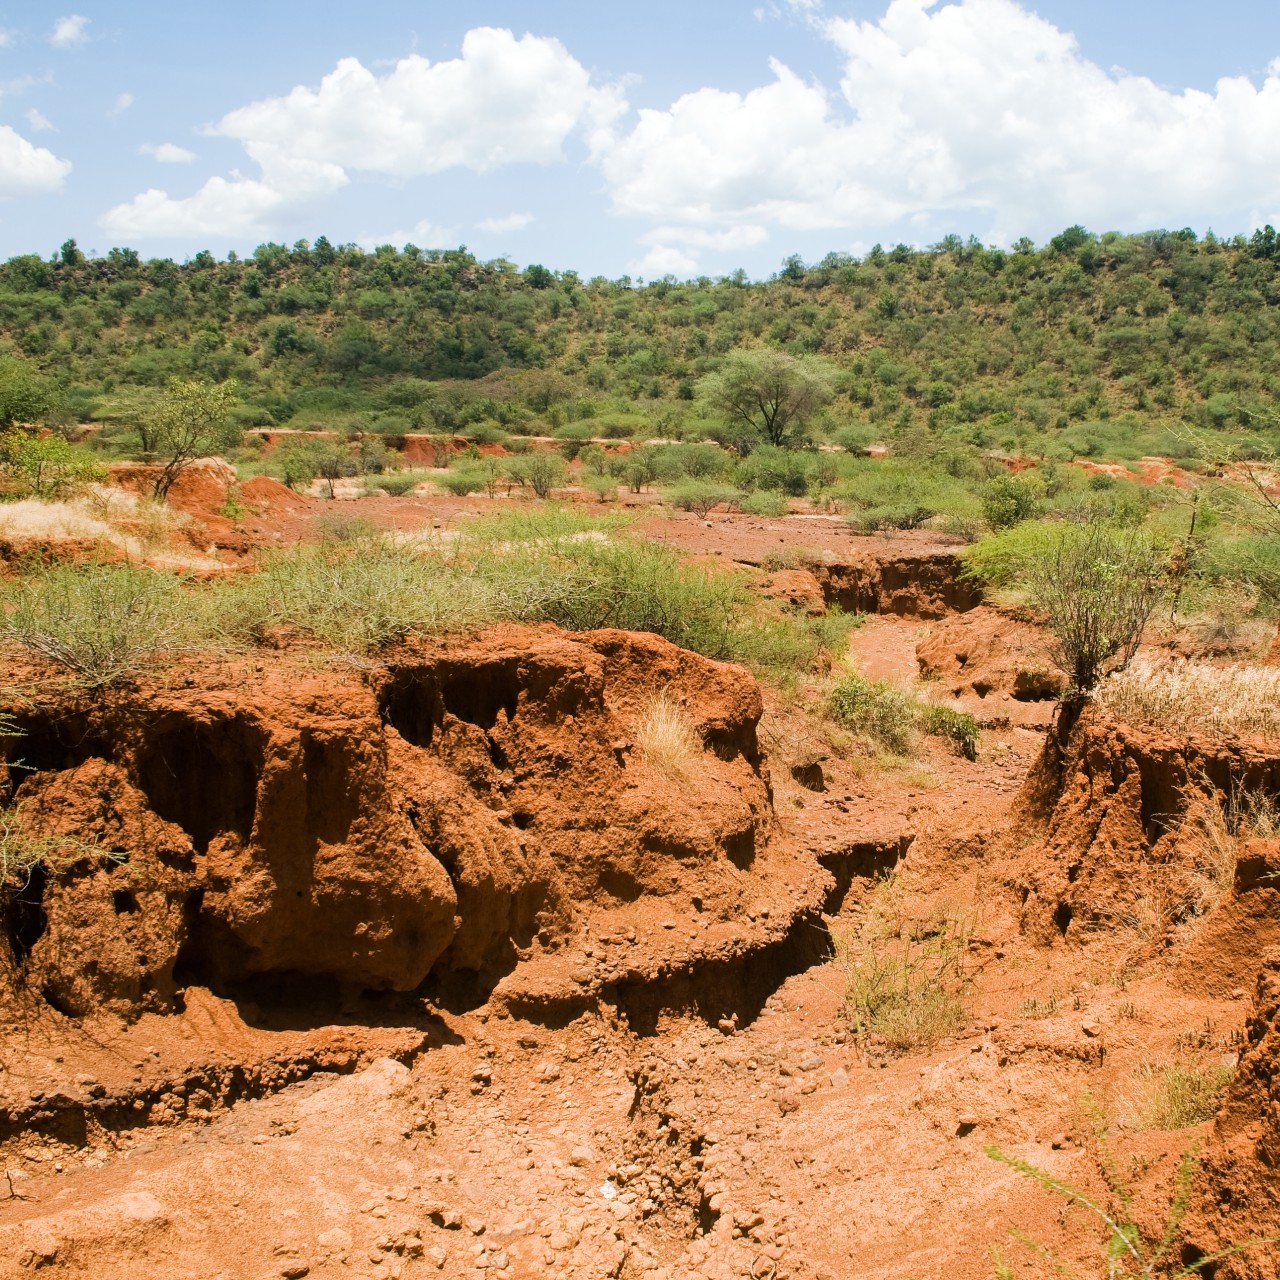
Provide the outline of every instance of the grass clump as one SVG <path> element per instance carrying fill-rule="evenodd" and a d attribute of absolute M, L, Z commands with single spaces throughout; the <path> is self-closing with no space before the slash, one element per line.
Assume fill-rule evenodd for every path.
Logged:
<path fill-rule="evenodd" d="M 943 705 L 917 700 L 910 691 L 888 681 L 871 680 L 856 673 L 850 673 L 841 678 L 830 691 L 828 702 L 829 713 L 836 722 L 894 755 L 905 756 L 914 750 L 919 733 L 945 737 L 967 759 L 976 760 L 980 731 L 978 723 L 972 715 Z"/>
<path fill-rule="evenodd" d="M 652 768 L 672 781 L 681 782 L 689 780 L 702 756 L 703 744 L 689 715 L 665 689 L 653 697 L 643 707 L 633 729 L 633 736 L 645 759 Z"/>
<path fill-rule="evenodd" d="M 916 705 L 907 690 L 886 681 L 874 681 L 851 672 L 838 681 L 829 694 L 830 714 L 839 724 L 895 754 L 907 755 L 915 745 Z"/>
<path fill-rule="evenodd" d="M 45 567 L 8 587 L 0 600 L 5 612 L 4 633 L 27 649 L 66 668 L 92 688 L 115 683 L 156 654 L 180 648 L 203 637 L 200 622 L 181 580 L 172 574 L 126 565 L 93 564 L 82 567 L 59 565 Z"/>
<path fill-rule="evenodd" d="M 1173 732 L 1183 732 L 1192 725 L 1197 733 L 1215 737 L 1253 735 L 1270 738 L 1280 737 L 1280 669 L 1269 667 L 1232 666 L 1226 667 L 1188 661 L 1162 664 L 1139 660 L 1127 669 L 1110 676 L 1094 693 L 1094 701 L 1107 713 L 1125 722 Z"/>
<path fill-rule="evenodd" d="M 1148 1063 L 1134 1071 L 1132 1091 L 1128 1100 L 1132 1126 L 1141 1130 L 1175 1130 L 1187 1128 L 1211 1120 L 1216 1113 L 1220 1096 L 1232 1078 L 1235 1069 L 1225 1065 L 1183 1060 L 1164 1064 Z"/>
<path fill-rule="evenodd" d="M 845 980 L 845 1005 L 858 1033 L 881 1042 L 889 1051 L 899 1054 L 933 1045 L 960 1030 L 966 1019 L 965 992 L 967 985 L 964 963 L 972 930 L 968 923 L 949 915 L 924 922 L 904 920 L 895 883 L 891 877 L 878 884 L 867 911 L 854 929 L 835 936 L 835 961 Z"/>

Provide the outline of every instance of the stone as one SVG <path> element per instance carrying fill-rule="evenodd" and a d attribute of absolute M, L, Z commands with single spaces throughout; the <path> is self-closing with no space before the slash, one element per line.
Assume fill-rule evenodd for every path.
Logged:
<path fill-rule="evenodd" d="M 841 1089 L 847 1086 L 849 1082 L 849 1078 L 847 1070 L 843 1067 L 839 1067 L 831 1073 L 830 1080 L 831 1087 L 834 1089 Z"/>

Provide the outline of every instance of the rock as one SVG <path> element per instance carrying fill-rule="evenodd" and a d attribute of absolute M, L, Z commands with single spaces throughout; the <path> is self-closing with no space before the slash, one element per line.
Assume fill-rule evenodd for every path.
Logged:
<path fill-rule="evenodd" d="M 298 1262 L 287 1265 L 281 1269 L 279 1273 L 283 1280 L 300 1280 L 310 1274 L 310 1266 L 305 1263 Z"/>
<path fill-rule="evenodd" d="M 819 1069 L 823 1064 L 823 1059 L 814 1053 L 801 1060 L 800 1069 L 805 1072 L 810 1072 Z"/>
<path fill-rule="evenodd" d="M 830 1075 L 830 1084 L 833 1089 L 841 1089 L 847 1086 L 849 1082 L 849 1078 L 848 1073 L 844 1067 L 839 1067 Z"/>
<path fill-rule="evenodd" d="M 1102 1034 L 1102 1028 L 1100 1023 L 1091 1020 L 1083 1023 L 1082 1028 L 1083 1033 L 1088 1037 L 1095 1038 Z"/>
<path fill-rule="evenodd" d="M 575 1147 L 571 1150 L 569 1164 L 578 1167 L 592 1163 L 595 1159 L 595 1153 L 589 1146 L 581 1145 Z"/>

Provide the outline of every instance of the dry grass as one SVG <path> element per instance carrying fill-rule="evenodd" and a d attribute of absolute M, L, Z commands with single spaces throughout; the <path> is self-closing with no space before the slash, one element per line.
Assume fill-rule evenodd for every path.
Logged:
<path fill-rule="evenodd" d="M 968 984 L 964 966 L 973 925 L 948 910 L 928 920 L 909 920 L 902 915 L 902 898 L 891 876 L 879 884 L 856 927 L 834 935 L 835 962 L 844 979 L 846 1006 L 859 1034 L 880 1042 L 894 1054 L 929 1047 L 961 1029 L 966 1019 L 965 993 Z"/>
<path fill-rule="evenodd" d="M 1165 1131 L 1183 1129 L 1212 1119 L 1217 1110 L 1219 1097 L 1233 1076 L 1233 1068 L 1219 1063 L 1213 1064 L 1187 1059 L 1162 1064 L 1148 1063 L 1135 1070 L 1124 1104 L 1127 1124 L 1136 1129 Z"/>
<path fill-rule="evenodd" d="M 1205 663 L 1183 662 L 1159 665 L 1141 660 L 1107 679 L 1095 692 L 1094 701 L 1109 714 L 1129 724 L 1146 726 L 1170 732 L 1185 733 L 1190 726 L 1198 734 L 1220 737 L 1248 735 L 1280 738 L 1280 667 L 1216 666 Z"/>
<path fill-rule="evenodd" d="M 702 742 L 691 719 L 669 693 L 664 690 L 651 699 L 643 708 L 634 725 L 633 736 L 645 759 L 656 771 L 674 781 L 685 781 L 692 777 L 703 754 Z"/>
<path fill-rule="evenodd" d="M 178 533 L 192 523 L 190 517 L 160 502 L 103 485 L 90 485 L 74 497 L 53 502 L 31 498 L 0 505 L 0 534 L 14 541 L 55 542 L 72 540 L 96 544 L 109 556 L 121 552 L 129 559 L 149 559 L 162 566 L 178 568 L 218 568 L 219 562 L 186 550 L 174 551 Z"/>

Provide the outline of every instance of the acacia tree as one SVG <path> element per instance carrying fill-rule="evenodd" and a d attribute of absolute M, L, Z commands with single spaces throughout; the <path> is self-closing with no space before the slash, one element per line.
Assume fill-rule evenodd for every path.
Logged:
<path fill-rule="evenodd" d="M 1121 667 L 1128 664 L 1137 652 L 1145 628 L 1167 588 L 1167 565 L 1160 549 L 1145 531 L 1096 522 L 1081 526 L 1066 525 L 1055 528 L 1046 542 L 1028 557 L 1023 574 L 1032 602 L 1044 611 L 1055 640 L 1052 656 L 1070 677 L 1072 701 L 1079 701 L 1099 683 L 1107 663 L 1115 659 Z"/>
<path fill-rule="evenodd" d="M 718 371 L 701 379 L 698 392 L 705 401 L 731 423 L 745 427 L 778 447 L 790 443 L 814 414 L 834 397 L 833 377 L 826 363 L 812 356 L 796 357 L 776 348 L 748 348 L 730 352 Z"/>
<path fill-rule="evenodd" d="M 214 384 L 203 380 L 174 378 L 151 410 L 149 425 L 155 452 L 162 461 L 162 467 L 154 482 L 153 491 L 157 499 L 164 500 L 179 475 L 194 460 L 215 454 L 239 444 L 244 430 L 232 420 L 232 410 L 237 400 L 235 383 Z"/>

